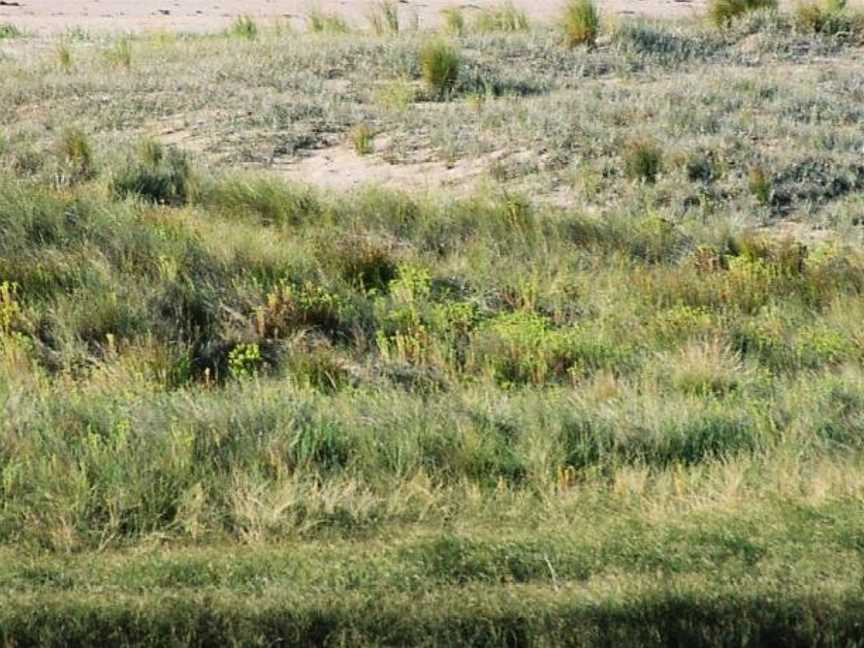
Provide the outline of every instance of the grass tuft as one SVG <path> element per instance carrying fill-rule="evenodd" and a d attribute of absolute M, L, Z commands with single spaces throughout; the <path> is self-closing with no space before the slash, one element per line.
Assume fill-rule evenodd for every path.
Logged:
<path fill-rule="evenodd" d="M 713 24 L 718 27 L 727 27 L 731 25 L 734 20 L 754 11 L 765 10 L 776 10 L 778 6 L 777 0 L 711 0 L 708 7 L 708 17 Z"/>
<path fill-rule="evenodd" d="M 442 9 L 441 14 L 444 20 L 444 28 L 447 33 L 456 37 L 461 36 L 465 33 L 466 23 L 463 8 L 456 6 Z"/>
<path fill-rule="evenodd" d="M 631 179 L 653 184 L 663 169 L 663 152 L 658 143 L 652 139 L 642 139 L 631 142 L 627 147 L 624 156 L 624 166 L 625 174 Z"/>
<path fill-rule="evenodd" d="M 445 97 L 452 91 L 459 77 L 462 61 L 459 53 L 455 47 L 444 41 L 430 41 L 421 48 L 419 55 L 419 60 L 422 77 L 431 91 L 440 98 Z"/>
<path fill-rule="evenodd" d="M 581 45 L 593 46 L 596 42 L 600 29 L 600 13 L 593 0 L 568 0 L 562 18 L 562 26 L 564 33 L 564 41 L 567 47 L 572 48 Z"/>
<path fill-rule="evenodd" d="M 252 17 L 244 15 L 237 17 L 230 27 L 228 32 L 232 36 L 248 40 L 255 40 L 258 36 L 258 26 Z"/>
<path fill-rule="evenodd" d="M 332 12 L 325 12 L 316 6 L 306 14 L 306 18 L 309 31 L 314 33 L 331 34 L 345 34 L 351 31 L 347 22 L 342 16 Z"/>
<path fill-rule="evenodd" d="M 499 4 L 483 9 L 476 18 L 473 27 L 480 33 L 502 32 L 516 32 L 527 31 L 530 26 L 527 14 L 513 4 L 512 0 L 506 0 Z"/>
<path fill-rule="evenodd" d="M 398 34 L 400 27 L 398 8 L 398 3 L 394 0 L 380 0 L 372 3 L 367 10 L 367 19 L 371 28 L 375 34 L 380 36 L 388 34 Z"/>
<path fill-rule="evenodd" d="M 349 135 L 353 147 L 356 153 L 361 156 L 369 155 L 374 152 L 374 142 L 375 132 L 366 124 L 357 124 L 351 131 Z"/>

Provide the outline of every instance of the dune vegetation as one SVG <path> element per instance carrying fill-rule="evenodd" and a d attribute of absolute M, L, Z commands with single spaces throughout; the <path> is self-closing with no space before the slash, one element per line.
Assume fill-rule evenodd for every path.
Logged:
<path fill-rule="evenodd" d="M 864 21 L 845 5 L 801 7 L 792 13 L 719 1 L 703 22 L 667 23 L 604 18 L 590 2 L 569 2 L 564 29 L 535 23 L 509 3 L 476 16 L 448 11 L 441 34 L 418 31 L 394 2 L 374 4 L 365 27 L 316 11 L 303 33 L 243 18 L 223 33 L 113 36 L 75 32 L 49 39 L 0 25 L 0 643 L 10 646 L 160 645 L 849 646 L 864 643 L 864 157 Z M 293 165 L 332 148 L 368 162 L 372 179 L 349 190 L 310 184 L 288 174 Z M 417 181 L 375 182 L 376 168 L 416 167 Z M 445 175 L 448 169 L 466 169 L 464 182 Z"/>

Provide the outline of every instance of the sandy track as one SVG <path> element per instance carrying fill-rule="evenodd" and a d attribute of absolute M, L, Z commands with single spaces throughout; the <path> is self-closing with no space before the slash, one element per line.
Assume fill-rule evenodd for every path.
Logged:
<path fill-rule="evenodd" d="M 124 31 L 157 30 L 211 31 L 221 29 L 239 15 L 247 14 L 262 19 L 288 18 L 297 27 L 302 28 L 305 14 L 310 6 L 309 0 L 0 0 L 0 22 L 9 22 L 36 33 L 58 32 L 76 26 L 92 30 Z M 705 0 L 600 0 L 603 11 L 614 14 L 631 14 L 664 17 L 687 17 L 703 11 Z M 467 3 L 456 0 L 402 0 L 400 10 L 407 20 L 415 11 L 422 27 L 437 23 L 442 8 L 456 5 L 472 11 L 495 3 L 490 0 L 473 0 Z M 316 4 L 325 10 L 335 10 L 359 25 L 364 23 L 364 16 L 370 3 L 366 0 L 321 0 Z M 513 0 L 516 4 L 538 19 L 552 20 L 559 10 L 562 0 Z"/>

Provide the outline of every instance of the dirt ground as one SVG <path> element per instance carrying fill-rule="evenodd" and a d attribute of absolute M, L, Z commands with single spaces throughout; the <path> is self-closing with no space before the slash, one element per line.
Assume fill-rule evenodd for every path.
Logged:
<path fill-rule="evenodd" d="M 311 6 L 317 6 L 326 11 L 336 11 L 361 25 L 371 2 L 367 0 L 319 0 L 313 3 L 309 0 L 0 0 L 0 22 L 9 22 L 34 33 L 53 33 L 77 26 L 88 30 L 123 31 L 158 30 L 211 31 L 221 29 L 239 15 L 249 15 L 261 19 L 288 19 L 296 27 L 303 28 L 304 16 Z M 629 14 L 671 18 L 691 16 L 702 11 L 706 0 L 599 0 L 606 13 L 624 15 Z M 406 20 L 418 17 L 420 26 L 432 26 L 438 22 L 442 7 L 461 6 L 467 10 L 480 10 L 485 6 L 497 3 L 493 0 L 479 0 L 461 3 L 457 0 L 400 0 L 400 11 Z M 515 4 L 537 19 L 552 20 L 559 10 L 562 0 L 513 0 Z"/>

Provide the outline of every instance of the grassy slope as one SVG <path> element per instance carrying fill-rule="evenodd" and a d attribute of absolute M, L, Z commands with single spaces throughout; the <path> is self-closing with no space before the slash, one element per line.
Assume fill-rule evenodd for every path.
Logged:
<path fill-rule="evenodd" d="M 22 48 L 4 79 L 0 195 L 0 535 L 0 639 L 12 645 L 414 644 L 539 645 L 850 645 L 861 640 L 862 481 L 864 260 L 860 252 L 859 94 L 860 52 L 843 40 L 796 33 L 785 19 L 762 15 L 723 32 L 665 26 L 624 26 L 596 51 L 564 51 L 548 31 L 463 37 L 466 66 L 449 102 L 422 101 L 408 113 L 378 102 L 370 78 L 413 79 L 420 38 L 261 36 L 254 42 L 226 38 L 133 40 L 130 69 L 116 45 L 72 41 L 74 68 L 57 70 L 56 52 Z M 409 149 L 420 140 L 444 157 L 477 154 L 501 145 L 532 151 L 541 166 L 490 168 L 490 181 L 471 197 L 413 196 L 371 189 L 336 197 L 231 166 L 254 150 L 338 135 L 359 120 L 371 121 Z M 202 127 L 213 146 L 193 159 L 150 142 L 116 146 L 153 128 L 149 119 L 188 117 L 215 101 L 225 110 Z M 779 217 L 830 228 L 804 244 L 759 232 Z M 193 77 L 183 68 L 191 53 L 206 63 Z M 272 108 L 243 117 L 251 97 Z M 54 128 L 74 109 L 78 130 Z M 551 207 L 545 199 L 564 191 L 568 208 Z M 662 159 L 658 178 L 649 177 L 653 151 Z M 503 95 L 477 100 L 480 86 Z"/>

